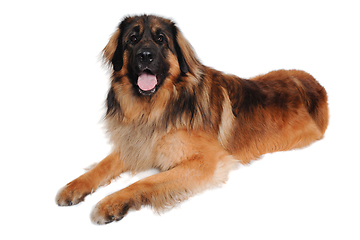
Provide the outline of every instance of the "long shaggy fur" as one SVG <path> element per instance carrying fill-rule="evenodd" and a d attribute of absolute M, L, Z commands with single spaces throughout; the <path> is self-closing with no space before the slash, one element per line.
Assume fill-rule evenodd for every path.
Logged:
<path fill-rule="evenodd" d="M 92 214 L 92 219 L 95 223 L 102 224 L 122 219 L 130 209 L 138 209 L 145 204 L 159 211 L 166 209 L 205 189 L 216 186 L 226 181 L 230 170 L 239 163 L 248 163 L 266 153 L 304 147 L 323 137 L 328 124 L 328 112 L 326 91 L 310 74 L 299 70 L 278 70 L 250 79 L 243 79 L 236 76 L 225 74 L 201 64 L 191 46 L 173 22 L 166 19 L 150 15 L 126 17 L 120 24 L 103 51 L 104 61 L 113 68 L 110 88 L 107 99 L 106 124 L 110 140 L 113 144 L 113 152 L 90 171 L 71 182 L 59 191 L 56 200 L 60 206 L 76 204 L 84 199 L 87 195 L 126 171 L 137 172 L 152 168 L 158 168 L 161 172 L 137 182 L 105 198 L 97 204 Z M 144 93 L 139 87 L 137 81 L 137 68 L 144 60 L 137 49 L 144 49 L 152 54 L 147 68 L 156 73 L 157 85 L 153 91 Z"/>

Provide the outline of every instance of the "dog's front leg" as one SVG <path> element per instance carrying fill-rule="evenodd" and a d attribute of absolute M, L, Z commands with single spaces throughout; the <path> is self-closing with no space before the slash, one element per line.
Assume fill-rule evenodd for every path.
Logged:
<path fill-rule="evenodd" d="M 78 203 L 84 200 L 87 195 L 93 192 L 100 186 L 104 185 L 108 183 L 113 179 L 118 176 L 122 173 L 126 171 L 123 162 L 121 161 L 119 153 L 113 152 L 99 163 L 93 168 L 87 172 L 66 185 L 61 189 L 59 191 L 56 197 L 56 203 L 60 206 L 70 206 Z"/>
<path fill-rule="evenodd" d="M 199 154 L 195 155 L 171 169 L 143 179 L 125 188 L 106 197 L 98 203 L 92 213 L 91 218 L 94 223 L 99 224 L 106 224 L 115 221 L 119 221 L 126 215 L 129 210 L 136 210 L 140 209 L 142 205 L 150 205 L 155 211 L 160 211 L 174 206 L 181 201 L 186 199 L 195 194 L 209 187 L 226 181 L 229 170 L 234 166 L 235 161 L 230 155 L 212 154 L 212 150 L 209 155 Z"/>

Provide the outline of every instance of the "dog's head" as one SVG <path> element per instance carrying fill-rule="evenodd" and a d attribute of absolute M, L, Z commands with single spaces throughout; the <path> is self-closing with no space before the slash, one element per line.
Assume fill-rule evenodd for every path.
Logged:
<path fill-rule="evenodd" d="M 115 75 L 126 77 L 138 94 L 145 96 L 150 96 L 157 92 L 162 86 L 167 78 L 177 78 L 193 71 L 193 67 L 198 63 L 189 43 L 185 39 L 172 21 L 160 17 L 149 15 L 143 15 L 141 16 L 127 17 L 120 23 L 118 28 L 103 51 L 104 61 L 112 66 Z"/>

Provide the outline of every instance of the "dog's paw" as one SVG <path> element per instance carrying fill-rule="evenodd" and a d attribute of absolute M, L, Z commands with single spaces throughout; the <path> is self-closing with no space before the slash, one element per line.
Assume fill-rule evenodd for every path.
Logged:
<path fill-rule="evenodd" d="M 134 208 L 134 204 L 132 202 L 134 201 L 132 201 L 116 198 L 110 195 L 99 202 L 97 204 L 92 212 L 91 217 L 91 219 L 94 224 L 98 224 L 101 225 L 110 223 L 114 221 L 119 221 L 127 214 L 130 209 Z"/>
<path fill-rule="evenodd" d="M 93 190 L 88 182 L 79 179 L 75 179 L 75 180 L 67 184 L 67 185 L 60 189 L 56 196 L 56 203 L 60 206 L 69 206 L 77 204 L 83 201 L 85 197 L 89 194 L 93 192 Z"/>

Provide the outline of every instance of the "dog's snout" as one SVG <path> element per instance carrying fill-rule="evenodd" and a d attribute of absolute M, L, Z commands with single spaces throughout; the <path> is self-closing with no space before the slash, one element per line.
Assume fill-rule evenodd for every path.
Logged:
<path fill-rule="evenodd" d="M 145 51 L 141 51 L 137 56 L 140 63 L 151 64 L 149 63 L 153 62 L 154 58 L 154 54 L 149 50 L 143 50 Z"/>
<path fill-rule="evenodd" d="M 159 61 L 159 56 L 158 50 L 148 46 L 142 46 L 136 51 L 133 59 L 135 60 L 134 64 L 136 72 L 139 74 L 146 70 L 148 70 L 157 75 L 160 71 L 159 66 L 160 68 Z"/>

